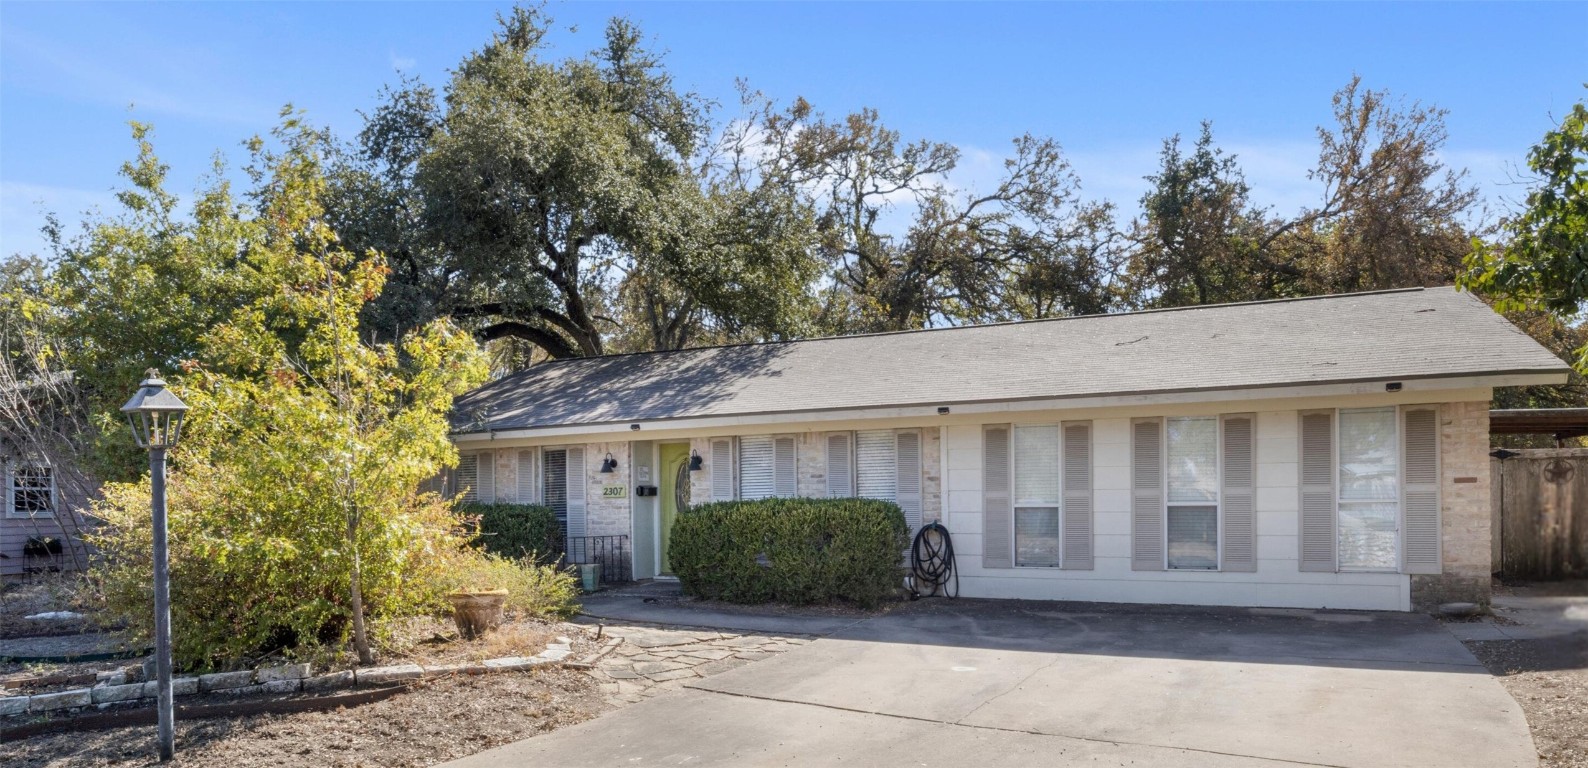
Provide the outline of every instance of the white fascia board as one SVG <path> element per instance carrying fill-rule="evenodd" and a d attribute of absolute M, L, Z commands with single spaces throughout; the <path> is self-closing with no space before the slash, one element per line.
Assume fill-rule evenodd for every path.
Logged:
<path fill-rule="evenodd" d="M 1553 373 L 1403 380 L 1401 390 L 1388 396 L 1385 387 L 1391 380 L 1361 383 L 1293 386 L 1133 395 L 1112 395 L 973 403 L 945 402 L 933 405 L 772 413 L 671 419 L 636 422 L 604 423 L 452 434 L 452 441 L 461 446 L 474 446 L 495 441 L 527 441 L 542 445 L 557 442 L 588 442 L 595 438 L 607 440 L 672 439 L 705 435 L 736 434 L 757 426 L 780 425 L 785 433 L 792 425 L 807 425 L 818 430 L 823 423 L 844 422 L 844 429 L 861 428 L 851 423 L 877 421 L 880 428 L 890 421 L 909 420 L 918 425 L 925 418 L 935 424 L 980 423 L 989 415 L 1043 411 L 1172 406 L 1202 403 L 1249 402 L 1378 395 L 1394 405 L 1490 399 L 1493 387 L 1564 383 L 1566 375 Z M 940 406 L 952 408 L 949 415 L 937 414 Z"/>

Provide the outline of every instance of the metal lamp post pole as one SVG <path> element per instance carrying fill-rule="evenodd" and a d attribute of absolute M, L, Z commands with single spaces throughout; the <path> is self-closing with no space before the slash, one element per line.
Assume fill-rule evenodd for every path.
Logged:
<path fill-rule="evenodd" d="M 156 649 L 158 733 L 159 760 L 163 762 L 171 760 L 174 755 L 174 727 L 167 529 L 166 481 L 166 449 L 162 447 L 151 447 L 150 454 L 153 536 L 153 564 Z"/>

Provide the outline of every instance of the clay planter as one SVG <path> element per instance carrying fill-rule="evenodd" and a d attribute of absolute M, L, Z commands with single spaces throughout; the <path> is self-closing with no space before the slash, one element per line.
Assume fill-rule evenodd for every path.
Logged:
<path fill-rule="evenodd" d="M 448 593 L 448 598 L 453 607 L 455 623 L 463 639 L 474 640 L 502 624 L 504 602 L 508 593 L 506 589 Z"/>

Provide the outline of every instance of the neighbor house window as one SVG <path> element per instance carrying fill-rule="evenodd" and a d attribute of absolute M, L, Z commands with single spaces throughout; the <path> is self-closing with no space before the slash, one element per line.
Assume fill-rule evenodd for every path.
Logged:
<path fill-rule="evenodd" d="M 1013 428 L 1014 490 L 1013 506 L 1014 514 L 1015 562 L 1016 566 L 1057 567 L 1060 563 L 1060 434 L 1058 425 L 1018 425 Z"/>
<path fill-rule="evenodd" d="M 1182 417 L 1166 419 L 1167 567 L 1171 569 L 1217 569 L 1219 560 L 1218 541 L 1219 512 L 1218 423 L 1217 417 Z"/>
<path fill-rule="evenodd" d="M 12 464 L 7 475 L 7 512 L 11 516 L 20 518 L 52 515 L 55 507 L 55 492 L 53 472 L 51 467 L 21 464 Z"/>
<path fill-rule="evenodd" d="M 1398 524 L 1400 515 L 1399 446 L 1396 408 L 1339 410 L 1338 435 L 1338 466 L 1339 478 L 1337 538 L 1338 564 L 1341 569 L 1370 570 L 1395 570 L 1399 561 Z"/>

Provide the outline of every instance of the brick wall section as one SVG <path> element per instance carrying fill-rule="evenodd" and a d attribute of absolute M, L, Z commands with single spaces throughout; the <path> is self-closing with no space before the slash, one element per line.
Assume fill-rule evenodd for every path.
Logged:
<path fill-rule="evenodd" d="M 631 505 L 632 485 L 630 481 L 631 461 L 629 442 L 585 443 L 586 500 L 587 536 L 631 535 Z M 623 498 L 603 499 L 602 488 L 606 485 L 625 485 L 628 491 Z M 617 470 L 610 474 L 600 473 L 601 465 L 609 451 L 618 463 Z"/>
<path fill-rule="evenodd" d="M 808 497 L 826 497 L 826 432 L 805 432 L 796 435 L 797 455 L 798 495 Z M 936 427 L 922 427 L 923 521 L 940 520 L 942 515 L 941 489 L 942 485 L 940 429 Z M 712 474 L 717 469 L 712 466 L 709 438 L 693 438 L 691 448 L 705 458 L 702 471 L 693 473 L 691 489 L 691 504 L 709 503 Z"/>
<path fill-rule="evenodd" d="M 1492 553 L 1491 548 L 1491 483 L 1488 402 L 1454 402 L 1443 404 L 1440 409 L 1442 574 L 1412 576 L 1412 602 L 1415 609 L 1426 610 L 1444 602 L 1461 601 L 1488 605 L 1491 594 Z"/>

